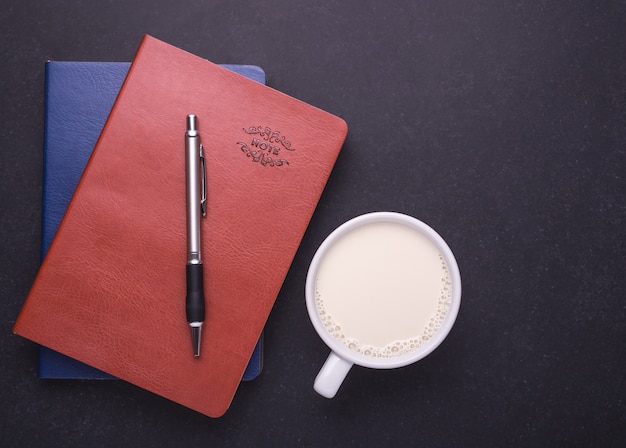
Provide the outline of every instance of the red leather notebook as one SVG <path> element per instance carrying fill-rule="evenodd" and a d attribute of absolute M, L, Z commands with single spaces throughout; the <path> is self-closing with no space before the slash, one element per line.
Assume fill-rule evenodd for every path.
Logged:
<path fill-rule="evenodd" d="M 348 131 L 345 122 L 339 118 L 147 35 L 143 40 L 71 202 L 14 327 L 15 333 L 209 416 L 220 417 L 229 406 Z M 185 309 L 186 221 L 184 139 L 187 114 L 196 114 L 206 157 L 208 198 L 207 217 L 201 221 L 206 313 L 202 336 L 202 355 L 193 357 Z"/>

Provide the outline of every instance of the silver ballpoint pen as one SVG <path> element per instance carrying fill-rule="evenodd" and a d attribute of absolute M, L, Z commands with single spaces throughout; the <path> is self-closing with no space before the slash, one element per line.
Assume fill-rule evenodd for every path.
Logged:
<path fill-rule="evenodd" d="M 198 131 L 197 117 L 193 115 L 187 115 L 187 130 L 185 136 L 186 189 L 187 231 L 187 250 L 186 283 L 187 287 L 186 304 L 186 315 L 191 331 L 193 354 L 197 357 L 200 353 L 202 327 L 205 316 L 205 306 L 203 282 L 203 268 L 201 256 L 201 234 L 200 227 L 201 215 L 206 217 L 206 175 L 203 148 L 200 142 Z"/>

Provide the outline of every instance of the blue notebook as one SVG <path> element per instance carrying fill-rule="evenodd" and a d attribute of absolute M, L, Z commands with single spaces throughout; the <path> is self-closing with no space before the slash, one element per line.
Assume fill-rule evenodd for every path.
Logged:
<path fill-rule="evenodd" d="M 42 261 L 45 256 L 72 196 L 128 71 L 131 63 L 119 62 L 73 62 L 47 61 L 46 66 L 46 77 L 45 92 L 46 96 L 44 150 L 42 230 Z M 57 352 L 42 346 L 39 353 L 38 376 L 42 378 L 67 379 L 116 379 L 110 375 Z M 261 335 L 241 380 L 248 381 L 257 377 L 262 370 L 263 352 L 263 335 Z M 228 69 L 261 83 L 265 84 L 265 73 L 260 67 L 248 65 L 223 65 Z"/>

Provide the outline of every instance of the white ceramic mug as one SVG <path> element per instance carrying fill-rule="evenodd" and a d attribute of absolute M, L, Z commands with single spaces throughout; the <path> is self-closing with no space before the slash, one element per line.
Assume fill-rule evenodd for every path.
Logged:
<path fill-rule="evenodd" d="M 371 368 L 387 369 L 405 366 L 425 357 L 441 344 L 451 330 L 459 311 L 461 295 L 461 280 L 457 263 L 448 245 L 432 228 L 415 218 L 395 212 L 375 212 L 356 217 L 343 224 L 330 234 L 318 249 L 311 263 L 306 280 L 306 304 L 311 321 L 319 335 L 332 351 L 316 378 L 314 388 L 320 394 L 328 398 L 334 397 L 353 364 Z M 437 297 L 431 300 L 433 288 L 437 288 Z M 367 334 L 361 335 L 358 329 L 367 329 Z M 412 336 L 406 331 L 415 331 Z M 368 328 L 377 329 L 370 333 Z"/>

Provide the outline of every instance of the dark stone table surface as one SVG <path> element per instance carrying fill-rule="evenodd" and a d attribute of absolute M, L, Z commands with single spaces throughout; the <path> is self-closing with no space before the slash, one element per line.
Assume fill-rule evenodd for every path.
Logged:
<path fill-rule="evenodd" d="M 240 446 L 615 447 L 626 445 L 626 292 L 625 288 L 626 8 L 625 2 L 557 1 L 342 1 L 118 1 L 95 2 L 22 0 L 0 9 L 0 256 L 0 445 L 4 447 L 99 446 Z M 217 63 L 256 64 L 266 71 L 268 85 L 344 118 L 350 127 L 348 137 L 267 323 L 264 370 L 258 380 L 242 384 L 227 415 L 214 420 L 120 381 L 55 381 L 36 378 L 36 346 L 10 331 L 39 267 L 45 60 L 130 61 L 145 32 Z M 354 367 L 334 400 L 321 398 L 311 385 L 328 352 L 309 322 L 304 301 L 305 272 L 317 247 L 336 226 L 361 213 L 384 210 L 404 212 L 427 222 L 445 238 L 457 257 L 463 281 L 463 303 L 454 329 L 441 347 L 415 365 L 387 372 Z"/>

